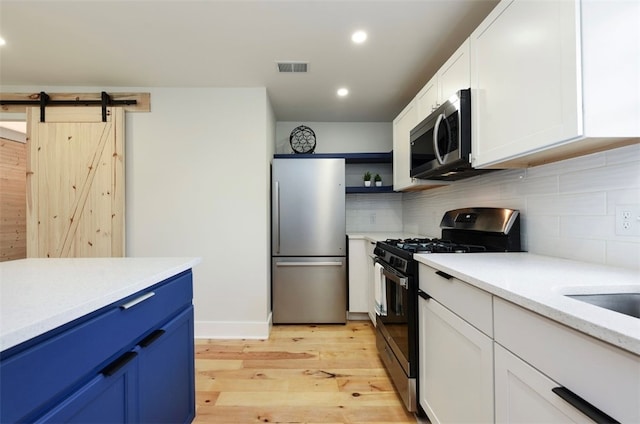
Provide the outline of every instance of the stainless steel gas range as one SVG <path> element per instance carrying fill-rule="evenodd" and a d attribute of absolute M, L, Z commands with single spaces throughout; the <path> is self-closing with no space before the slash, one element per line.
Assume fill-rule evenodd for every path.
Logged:
<path fill-rule="evenodd" d="M 441 238 L 388 239 L 377 243 L 374 251 L 376 268 L 380 273 L 380 278 L 376 280 L 376 342 L 378 351 L 397 390 L 409 411 L 417 411 L 418 342 L 418 262 L 413 258 L 414 254 L 499 252 L 520 251 L 520 215 L 518 210 L 499 208 L 463 208 L 449 211 L 445 213 L 440 224 L 442 232 Z"/>

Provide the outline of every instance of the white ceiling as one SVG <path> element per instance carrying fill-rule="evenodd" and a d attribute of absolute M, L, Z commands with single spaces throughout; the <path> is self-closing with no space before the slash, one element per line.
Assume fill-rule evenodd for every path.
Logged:
<path fill-rule="evenodd" d="M 498 0 L 326 0 L 322 1 L 294 0 L 229 1 L 211 0 L 91 0 L 79 1 L 57 0 L 1 0 L 0 5 L 0 35 L 8 43 L 0 48 L 0 85 L 99 87 L 266 87 L 278 121 L 309 121 L 346 122 L 391 121 L 496 4 Z M 307 61 L 310 71 L 305 74 L 278 74 L 275 61 Z M 366 30 L 370 36 L 364 45 L 355 45 L 350 40 L 351 33 L 358 29 Z M 337 98 L 336 89 L 347 86 L 351 94 L 346 98 Z"/>

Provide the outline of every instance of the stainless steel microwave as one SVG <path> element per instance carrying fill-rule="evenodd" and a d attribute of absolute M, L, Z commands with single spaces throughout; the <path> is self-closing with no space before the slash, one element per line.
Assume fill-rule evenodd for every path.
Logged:
<path fill-rule="evenodd" d="M 487 171 L 473 169 L 470 162 L 471 148 L 471 98 L 470 89 L 464 89 L 459 91 L 415 127 L 410 133 L 410 176 L 416 178 L 453 181 L 473 176 Z"/>

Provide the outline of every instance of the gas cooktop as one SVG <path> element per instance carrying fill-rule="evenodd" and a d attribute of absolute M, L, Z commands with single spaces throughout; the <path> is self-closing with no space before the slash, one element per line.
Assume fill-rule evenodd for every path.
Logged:
<path fill-rule="evenodd" d="M 483 246 L 470 244 L 456 243 L 448 240 L 444 240 L 436 238 L 431 239 L 427 238 L 412 238 L 408 239 L 387 239 L 382 243 L 413 253 L 460 253 L 483 252 L 487 251 L 487 248 Z"/>

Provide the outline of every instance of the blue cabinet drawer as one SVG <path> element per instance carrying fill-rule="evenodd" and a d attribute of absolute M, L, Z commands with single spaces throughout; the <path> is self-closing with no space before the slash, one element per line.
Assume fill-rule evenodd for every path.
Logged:
<path fill-rule="evenodd" d="M 38 344 L 7 358 L 3 358 L 0 364 L 0 391 L 2 395 L 0 411 L 0 422 L 28 421 L 57 404 L 66 396 L 86 383 L 87 376 L 95 375 L 111 361 L 115 360 L 139 341 L 192 303 L 192 275 L 190 270 L 174 277 L 108 306 L 85 318 L 81 318 L 66 326 L 63 332 L 52 331 L 53 335 L 48 339 L 39 339 Z"/>

